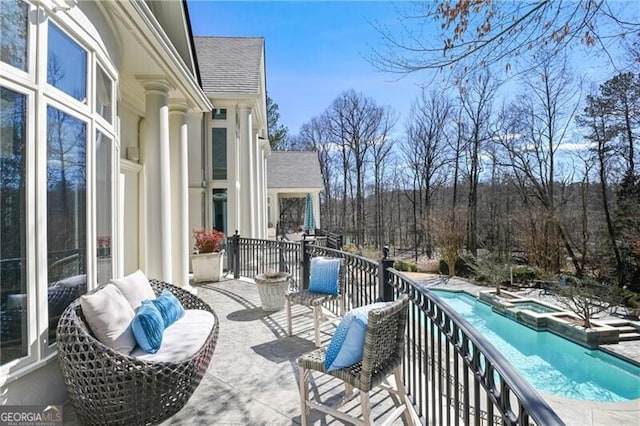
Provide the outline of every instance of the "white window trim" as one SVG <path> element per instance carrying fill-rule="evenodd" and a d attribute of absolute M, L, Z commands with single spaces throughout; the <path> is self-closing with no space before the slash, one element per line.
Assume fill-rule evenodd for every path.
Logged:
<path fill-rule="evenodd" d="M 121 269 L 118 260 L 120 253 L 118 214 L 119 208 L 119 154 L 120 148 L 118 107 L 119 81 L 116 69 L 96 37 L 85 30 L 82 25 L 65 14 L 56 15 L 28 1 L 23 0 L 29 7 L 29 16 L 37 15 L 46 18 L 37 22 L 30 18 L 28 22 L 27 70 L 23 71 L 0 61 L 0 86 L 26 95 L 27 113 L 25 138 L 26 150 L 26 196 L 27 208 L 25 222 L 28 243 L 25 255 L 27 259 L 27 341 L 28 355 L 0 366 L 0 383 L 5 384 L 15 380 L 51 361 L 56 356 L 57 344 L 48 345 L 48 295 L 47 246 L 36 241 L 47 241 L 46 180 L 47 142 L 47 106 L 52 106 L 84 122 L 86 126 L 86 169 L 87 237 L 86 246 L 87 290 L 94 289 L 97 276 L 96 206 L 95 183 L 96 151 L 96 136 L 98 130 L 111 140 L 112 193 L 111 197 L 113 213 L 111 217 L 112 241 L 112 274 Z M 47 48 L 48 26 L 50 21 L 82 48 L 87 56 L 87 71 L 86 104 L 47 83 Z M 95 111 L 95 85 L 97 64 L 111 80 L 112 124 Z"/>

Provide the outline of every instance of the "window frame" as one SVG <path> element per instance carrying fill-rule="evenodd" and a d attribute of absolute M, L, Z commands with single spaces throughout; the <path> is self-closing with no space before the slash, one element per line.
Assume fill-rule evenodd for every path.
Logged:
<path fill-rule="evenodd" d="M 115 274 L 119 266 L 119 231 L 118 216 L 120 147 L 118 106 L 120 85 L 118 72 L 98 38 L 81 26 L 81 22 L 66 14 L 53 14 L 39 3 L 19 0 L 28 5 L 27 71 L 24 71 L 0 61 L 0 86 L 26 96 L 25 158 L 26 174 L 26 211 L 24 217 L 27 241 L 25 253 L 26 260 L 27 322 L 27 355 L 0 365 L 0 375 L 9 383 L 37 369 L 54 358 L 57 352 L 57 343 L 48 343 L 49 319 L 48 304 L 47 219 L 47 107 L 52 106 L 86 124 L 86 156 L 85 160 L 86 186 L 86 236 L 85 249 L 88 292 L 97 286 L 97 254 L 96 141 L 98 131 L 110 140 L 111 170 L 111 192 L 110 197 L 112 212 L 110 219 L 112 236 L 111 249 L 111 276 Z M 81 101 L 47 83 L 48 25 L 54 25 L 85 51 L 87 63 L 86 76 L 86 102 Z M 96 80 L 98 66 L 111 81 L 111 123 L 96 111 Z M 30 17 L 35 15 L 42 17 L 38 22 Z"/>

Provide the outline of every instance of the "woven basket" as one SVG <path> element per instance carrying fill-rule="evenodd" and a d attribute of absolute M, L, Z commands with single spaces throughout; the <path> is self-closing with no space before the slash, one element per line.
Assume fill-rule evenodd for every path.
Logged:
<path fill-rule="evenodd" d="M 255 277 L 256 286 L 259 294 L 262 309 L 266 311 L 276 311 L 284 308 L 285 301 L 285 296 L 289 286 L 291 278 L 289 274 L 283 272 L 272 276 L 265 274 L 260 274 Z"/>
<path fill-rule="evenodd" d="M 98 424 L 118 425 L 157 424 L 179 411 L 187 402 L 200 382 L 208 366 L 217 342 L 219 327 L 219 321 L 214 311 L 203 300 L 184 290 L 158 280 L 149 280 L 156 295 L 167 287 L 179 299 L 185 309 L 197 309 L 209 311 L 216 317 L 215 324 L 202 347 L 192 357 L 176 362 L 158 362 L 146 361 L 122 354 L 104 345 L 93 336 L 84 318 L 78 298 L 63 312 L 57 328 L 58 355 L 62 374 L 69 397 L 81 424 L 85 425 Z"/>

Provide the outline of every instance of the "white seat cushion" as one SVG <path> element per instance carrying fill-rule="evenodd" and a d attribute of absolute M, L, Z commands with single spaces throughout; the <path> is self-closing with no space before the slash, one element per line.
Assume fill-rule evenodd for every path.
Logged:
<path fill-rule="evenodd" d="M 155 354 L 145 353 L 140 347 L 136 347 L 130 355 L 145 361 L 166 362 L 177 362 L 188 358 L 192 356 L 205 344 L 206 340 L 214 326 L 215 322 L 215 318 L 210 312 L 202 310 L 185 310 L 184 316 L 165 329 L 162 339 L 162 343 L 159 350 Z"/>

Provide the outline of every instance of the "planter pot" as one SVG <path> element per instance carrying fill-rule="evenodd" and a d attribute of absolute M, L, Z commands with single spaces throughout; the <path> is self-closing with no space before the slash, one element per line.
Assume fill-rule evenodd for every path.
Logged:
<path fill-rule="evenodd" d="M 285 303 L 285 295 L 289 286 L 290 280 L 290 274 L 283 272 L 271 275 L 263 274 L 258 275 L 254 278 L 261 302 L 262 309 L 266 311 L 276 311 L 282 309 Z"/>
<path fill-rule="evenodd" d="M 193 274 L 193 282 L 213 282 L 220 281 L 223 274 L 223 259 L 224 251 L 219 252 L 199 254 L 194 254 L 191 258 Z"/>

